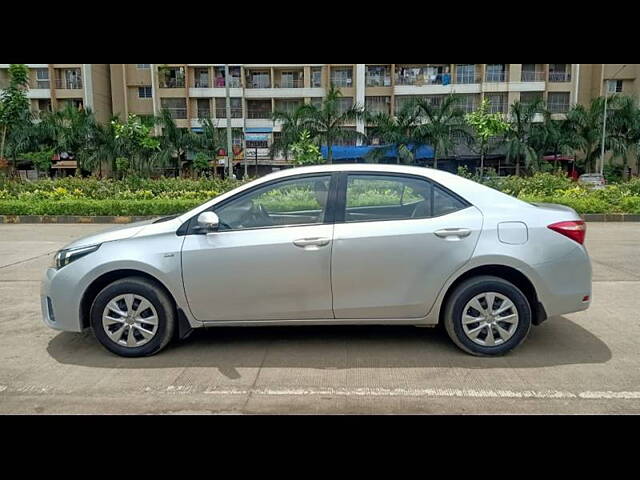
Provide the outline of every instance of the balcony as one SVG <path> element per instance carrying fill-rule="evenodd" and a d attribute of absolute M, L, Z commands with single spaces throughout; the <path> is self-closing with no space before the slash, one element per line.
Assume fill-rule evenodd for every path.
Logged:
<path fill-rule="evenodd" d="M 35 89 L 50 89 L 50 81 L 48 80 L 32 80 L 29 82 L 30 88 Z"/>
<path fill-rule="evenodd" d="M 237 118 L 242 118 L 242 108 L 232 108 L 230 109 L 231 113 L 231 117 L 232 119 Z M 216 118 L 226 118 L 226 108 L 216 108 L 215 113 L 216 111 Z"/>
<path fill-rule="evenodd" d="M 173 119 L 186 119 L 187 117 L 187 112 L 186 108 L 169 108 L 165 107 L 165 108 Z"/>
<path fill-rule="evenodd" d="M 396 84 L 403 86 L 414 86 L 437 85 L 446 85 L 451 84 L 451 75 L 449 74 L 438 74 L 429 76 L 428 75 L 410 76 L 407 77 L 403 76 L 396 76 Z M 447 76 L 448 75 L 449 81 L 447 82 Z"/>
<path fill-rule="evenodd" d="M 248 88 L 262 89 L 271 88 L 271 82 L 269 78 L 261 77 L 255 77 L 249 79 L 247 87 Z"/>
<path fill-rule="evenodd" d="M 78 78 L 66 79 L 58 78 L 56 81 L 56 89 L 65 89 L 74 90 L 83 88 L 82 77 L 76 77 Z"/>
<path fill-rule="evenodd" d="M 376 76 L 368 75 L 366 79 L 366 87 L 391 87 L 391 76 Z"/>
<path fill-rule="evenodd" d="M 457 73 L 453 79 L 455 84 L 478 84 L 482 83 L 482 76 L 475 73 Z"/>
<path fill-rule="evenodd" d="M 160 79 L 159 84 L 160 84 L 160 88 L 166 88 L 170 89 L 175 88 L 183 88 L 185 87 L 185 83 L 184 78 L 167 78 L 163 79 Z"/>
<path fill-rule="evenodd" d="M 571 73 L 567 72 L 549 72 L 549 82 L 556 83 L 570 82 L 571 80 Z"/>
<path fill-rule="evenodd" d="M 550 113 L 555 114 L 564 114 L 568 112 L 570 108 L 570 104 L 567 102 L 550 102 L 552 103 L 548 103 L 547 107 Z"/>
<path fill-rule="evenodd" d="M 247 118 L 250 119 L 271 119 L 272 117 L 272 112 L 269 110 L 248 110 L 247 114 Z"/>
<path fill-rule="evenodd" d="M 194 82 L 194 88 L 208 88 L 210 87 L 210 83 L 208 79 L 196 79 Z"/>
<path fill-rule="evenodd" d="M 485 82 L 492 83 L 499 83 L 506 82 L 507 80 L 507 73 L 503 71 L 504 72 L 486 72 L 485 78 Z"/>
<path fill-rule="evenodd" d="M 279 81 L 281 82 L 276 82 L 274 85 L 275 88 L 304 88 L 304 80 L 302 79 L 283 79 Z M 257 87 L 260 88 L 269 88 L 267 87 Z"/>
<path fill-rule="evenodd" d="M 545 81 L 545 72 L 539 71 L 522 71 L 521 76 L 521 81 L 524 82 L 541 82 Z"/>

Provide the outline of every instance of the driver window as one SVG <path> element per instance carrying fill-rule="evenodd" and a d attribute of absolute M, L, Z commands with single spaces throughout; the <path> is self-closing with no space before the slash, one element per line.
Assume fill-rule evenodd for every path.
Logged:
<path fill-rule="evenodd" d="M 220 230 L 248 229 L 275 226 L 313 224 L 322 224 L 324 220 L 327 204 L 330 181 L 331 177 L 327 175 L 288 180 L 260 188 L 231 201 L 215 210 L 220 220 Z"/>

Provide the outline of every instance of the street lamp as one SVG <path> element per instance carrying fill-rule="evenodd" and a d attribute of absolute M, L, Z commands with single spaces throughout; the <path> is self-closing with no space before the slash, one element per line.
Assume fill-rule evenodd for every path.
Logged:
<path fill-rule="evenodd" d="M 230 80 L 229 65 L 225 63 L 225 76 L 226 98 L 226 109 L 227 131 L 227 163 L 226 167 L 227 171 L 227 178 L 231 178 L 233 175 L 233 164 L 232 166 L 233 159 L 231 119 L 230 92 Z"/>
<path fill-rule="evenodd" d="M 607 84 L 605 85 L 605 89 L 604 96 L 605 94 L 604 105 L 603 130 L 602 134 L 600 166 L 600 174 L 603 175 L 604 169 L 605 140 L 606 136 L 607 107 L 608 103 L 608 90 L 607 86 L 609 81 L 615 79 L 615 76 L 623 69 L 628 65 L 624 64 L 610 79 L 607 79 Z M 605 64 L 602 64 L 603 75 L 604 77 L 604 72 Z"/>

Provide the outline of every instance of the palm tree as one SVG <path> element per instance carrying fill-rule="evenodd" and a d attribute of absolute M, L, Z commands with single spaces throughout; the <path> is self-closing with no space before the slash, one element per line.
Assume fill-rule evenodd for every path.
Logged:
<path fill-rule="evenodd" d="M 542 99 L 537 99 L 530 103 L 523 103 L 516 101 L 511 105 L 509 119 L 508 118 L 509 127 L 504 136 L 504 140 L 506 147 L 506 159 L 516 159 L 516 175 L 520 175 L 520 161 L 524 158 L 527 168 L 533 163 L 537 163 L 538 157 L 538 153 L 533 146 L 531 137 L 534 129 L 534 116 L 542 111 Z"/>
<path fill-rule="evenodd" d="M 162 135 L 158 138 L 160 139 L 161 147 L 155 156 L 155 160 L 161 165 L 169 165 L 173 162 L 177 162 L 177 168 L 180 172 L 182 162 L 186 157 L 187 152 L 197 145 L 198 141 L 193 132 L 187 129 L 177 127 L 176 123 L 168 109 L 162 109 L 160 116 L 156 117 L 155 121 L 162 129 Z"/>
<path fill-rule="evenodd" d="M 573 107 L 567 114 L 568 128 L 571 146 L 584 154 L 584 163 L 588 173 L 593 171 L 602 139 L 602 127 L 604 98 L 600 97 L 592 100 L 588 108 L 578 104 Z"/>
<path fill-rule="evenodd" d="M 215 157 L 216 153 L 219 149 L 226 148 L 226 140 L 221 129 L 217 128 L 209 118 L 202 119 L 202 132 L 196 135 L 194 145 L 195 149 L 208 155 L 208 158 Z M 216 171 L 214 168 L 214 177 Z"/>
<path fill-rule="evenodd" d="M 611 149 L 613 154 L 613 158 L 619 157 L 622 158 L 625 176 L 628 168 L 628 159 L 629 153 L 633 152 L 637 147 L 640 140 L 640 111 L 631 97 L 625 96 L 619 96 L 611 99 L 610 103 L 611 113 L 610 118 L 607 119 L 608 123 L 607 129 L 610 133 L 608 140 L 608 145 Z"/>
<path fill-rule="evenodd" d="M 299 140 L 302 132 L 306 130 L 306 125 L 309 119 L 310 106 L 304 104 L 299 106 L 294 111 L 275 111 L 272 116 L 274 122 L 282 122 L 281 133 L 278 139 L 275 139 L 271 147 L 271 155 L 274 156 L 279 153 L 283 153 L 287 161 L 290 147 Z"/>
<path fill-rule="evenodd" d="M 389 153 L 390 150 L 396 148 L 396 160 L 399 165 L 403 161 L 410 164 L 415 158 L 415 153 L 422 140 L 418 133 L 418 129 L 420 118 L 420 113 L 415 101 L 410 101 L 403 104 L 399 111 L 393 116 L 383 112 L 367 115 L 367 122 L 370 126 L 370 137 L 378 137 L 385 146 L 385 147 L 374 149 L 366 157 L 373 161 L 378 161 Z"/>
<path fill-rule="evenodd" d="M 455 142 L 453 138 L 466 137 L 468 133 L 464 120 L 464 111 L 459 107 L 458 98 L 454 95 L 449 95 L 440 102 L 435 104 L 427 98 L 420 98 L 417 102 L 417 107 L 424 122 L 418 127 L 418 136 L 422 139 L 422 143 L 431 145 L 434 152 L 434 168 L 438 169 L 438 154 L 441 153 L 447 156 L 455 147 Z"/>
<path fill-rule="evenodd" d="M 347 123 L 364 117 L 364 109 L 357 105 L 353 105 L 347 108 L 340 108 L 339 101 L 342 95 L 335 87 L 331 87 L 327 95 L 320 108 L 309 104 L 307 112 L 308 117 L 305 123 L 313 138 L 317 140 L 321 145 L 327 145 L 328 152 L 327 159 L 327 163 L 332 163 L 333 157 L 333 146 L 335 141 L 342 140 L 367 139 L 365 135 L 355 130 L 350 129 L 344 126 Z"/>
<path fill-rule="evenodd" d="M 115 168 L 115 163 L 117 158 L 126 154 L 124 150 L 122 142 L 117 139 L 114 130 L 113 125 L 111 121 L 107 124 L 103 125 L 97 122 L 92 123 L 90 127 L 86 144 L 78 151 L 77 156 L 84 168 L 94 171 L 97 169 L 101 178 L 103 176 L 102 167 L 106 162 L 114 172 Z M 118 117 L 113 117 L 111 120 L 115 120 Z"/>
<path fill-rule="evenodd" d="M 550 152 L 554 155 L 554 169 L 558 168 L 558 155 L 571 152 L 572 142 L 570 128 L 570 123 L 565 120 L 553 119 L 551 112 L 545 109 L 543 112 L 543 122 L 533 126 L 529 140 L 532 147 L 537 153 L 539 158 Z"/>

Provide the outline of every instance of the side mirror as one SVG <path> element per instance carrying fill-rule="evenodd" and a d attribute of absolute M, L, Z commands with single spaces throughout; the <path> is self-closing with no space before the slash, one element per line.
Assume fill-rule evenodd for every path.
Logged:
<path fill-rule="evenodd" d="M 203 212 L 198 216 L 197 221 L 198 226 L 202 231 L 209 232 L 216 231 L 219 226 L 219 218 L 216 213 L 212 212 Z"/>

